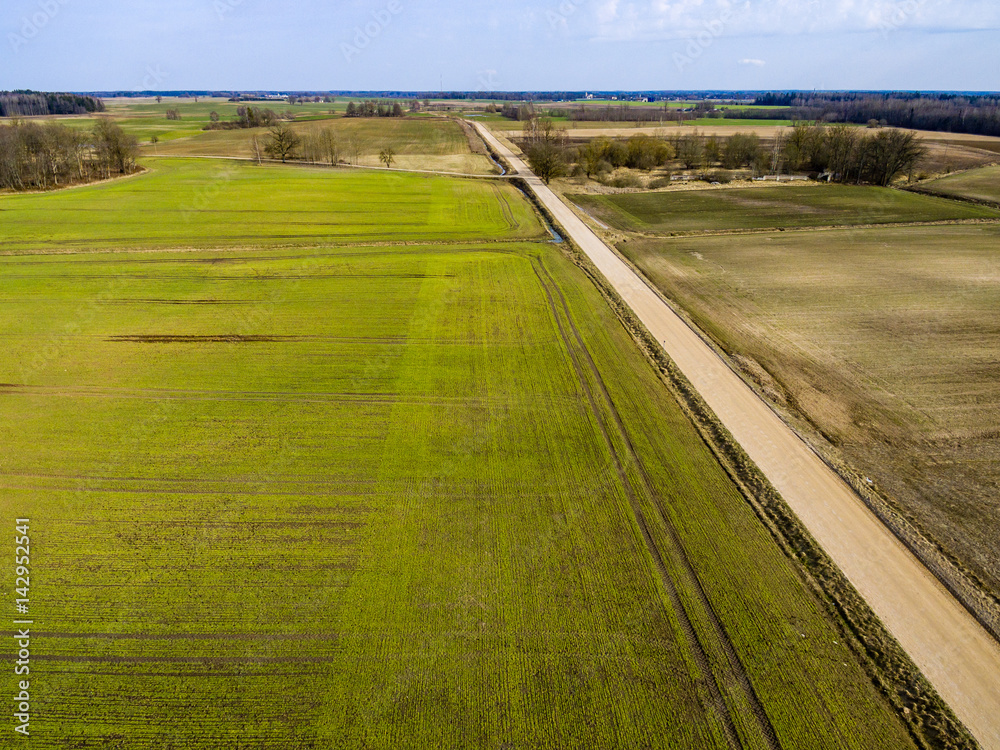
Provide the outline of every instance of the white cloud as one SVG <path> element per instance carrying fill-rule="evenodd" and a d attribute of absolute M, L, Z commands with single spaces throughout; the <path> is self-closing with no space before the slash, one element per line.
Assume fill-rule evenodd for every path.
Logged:
<path fill-rule="evenodd" d="M 581 28 L 589 28 L 599 38 L 621 40 L 683 39 L 702 35 L 707 31 L 715 36 L 781 35 L 794 34 L 861 32 L 884 32 L 905 29 L 942 31 L 1000 29 L 1000 3 L 990 0 L 600 0 L 591 6 L 590 23 L 582 23 Z"/>
<path fill-rule="evenodd" d="M 767 64 L 764 60 L 751 58 L 746 58 L 738 61 L 738 65 L 745 66 L 763 67 Z"/>

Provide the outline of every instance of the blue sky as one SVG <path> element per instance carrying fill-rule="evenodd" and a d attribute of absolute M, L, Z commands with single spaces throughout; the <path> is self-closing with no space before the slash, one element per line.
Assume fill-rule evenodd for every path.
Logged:
<path fill-rule="evenodd" d="M 139 89 L 380 89 L 447 90 L 783 88 L 1000 90 L 1000 4 L 994 0 L 593 0 L 346 0 L 342 2 L 253 0 L 4 0 L 0 16 L 0 89 L 78 90 Z"/>

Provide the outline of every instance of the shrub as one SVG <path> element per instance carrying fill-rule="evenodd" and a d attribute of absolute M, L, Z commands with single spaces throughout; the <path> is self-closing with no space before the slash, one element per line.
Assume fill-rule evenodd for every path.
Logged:
<path fill-rule="evenodd" d="M 643 181 L 637 175 L 630 173 L 623 173 L 618 175 L 600 180 L 602 184 L 608 187 L 619 188 L 643 188 Z"/>
<path fill-rule="evenodd" d="M 711 183 L 728 184 L 732 182 L 733 178 L 731 173 L 726 170 L 718 170 L 702 175 L 701 178 L 705 181 Z"/>

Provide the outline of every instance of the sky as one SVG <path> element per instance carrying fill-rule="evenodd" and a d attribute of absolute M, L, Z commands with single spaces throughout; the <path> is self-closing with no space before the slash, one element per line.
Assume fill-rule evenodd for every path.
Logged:
<path fill-rule="evenodd" d="M 136 90 L 406 90 L 519 91 L 523 90 L 868 89 L 996 91 L 1000 87 L 1000 2 L 993 0 L 441 0 L 108 0 L 4 0 L 0 13 L 0 89 L 77 91 Z"/>

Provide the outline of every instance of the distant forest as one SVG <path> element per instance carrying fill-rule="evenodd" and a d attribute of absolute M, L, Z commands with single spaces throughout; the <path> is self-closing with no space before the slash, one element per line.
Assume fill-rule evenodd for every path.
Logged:
<path fill-rule="evenodd" d="M 70 115 L 85 114 L 105 111 L 104 103 L 99 99 L 90 96 L 62 93 L 45 93 L 29 91 L 16 91 L 12 92 L 0 92 L 0 117 L 21 117 L 45 115 Z"/>
<path fill-rule="evenodd" d="M 773 106 L 788 107 L 787 116 L 791 119 L 821 122 L 841 122 L 861 124 L 875 123 L 896 127 L 935 131 L 1000 136 L 1000 94 L 981 95 L 905 93 L 872 94 L 871 93 L 771 93 L 759 95 L 754 102 L 758 106 Z M 727 117 L 739 117 L 740 113 L 730 113 Z"/>

